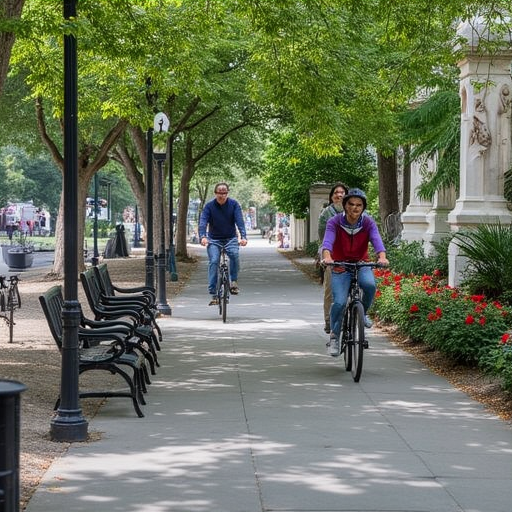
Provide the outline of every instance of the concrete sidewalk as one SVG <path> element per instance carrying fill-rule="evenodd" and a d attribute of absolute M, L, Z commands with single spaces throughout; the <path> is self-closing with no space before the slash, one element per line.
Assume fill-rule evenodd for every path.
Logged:
<path fill-rule="evenodd" d="M 509 512 L 512 508 L 512 430 L 508 424 L 485 412 L 482 407 L 393 345 L 376 329 L 369 331 L 370 350 L 366 351 L 362 379 L 357 385 L 343 367 L 343 361 L 326 355 L 323 324 L 321 287 L 310 282 L 265 240 L 251 239 L 248 247 L 242 249 L 241 294 L 230 301 L 227 324 L 223 324 L 216 308 L 206 306 L 206 259 L 173 305 L 173 317 L 160 319 L 165 341 L 160 357 L 161 365 L 146 396 L 145 417 L 138 420 L 128 399 L 111 399 L 89 426 L 89 432 L 103 432 L 100 441 L 72 445 L 66 455 L 53 463 L 29 504 L 27 512 L 85 511 L 92 512 L 267 512 L 271 511 L 322 512 Z"/>

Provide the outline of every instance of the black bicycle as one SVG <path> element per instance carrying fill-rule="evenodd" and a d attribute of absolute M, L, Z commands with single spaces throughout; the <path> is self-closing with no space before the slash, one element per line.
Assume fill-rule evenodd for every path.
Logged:
<path fill-rule="evenodd" d="M 229 303 L 230 291 L 229 262 L 227 254 L 224 247 L 222 247 L 219 261 L 216 294 L 218 301 L 219 313 L 222 317 L 223 322 L 225 323 L 227 318 L 227 304 Z"/>
<path fill-rule="evenodd" d="M 351 280 L 348 298 L 344 312 L 340 334 L 340 339 L 337 340 L 338 354 L 330 354 L 337 357 L 343 352 L 346 371 L 351 371 L 354 382 L 359 382 L 362 373 L 364 350 L 368 347 L 368 343 L 365 337 L 365 317 L 364 308 L 362 302 L 362 291 L 358 284 L 358 278 L 359 270 L 364 267 L 378 268 L 383 265 L 373 262 L 342 262 L 336 261 L 329 265 L 335 267 L 342 268 L 351 274 Z"/>
<path fill-rule="evenodd" d="M 14 310 L 21 308 L 21 299 L 18 287 L 19 279 L 17 275 L 11 275 L 8 280 L 5 276 L 0 276 L 0 317 L 4 319 L 9 328 L 9 343 L 13 343 L 13 329 L 15 324 L 14 319 Z"/>

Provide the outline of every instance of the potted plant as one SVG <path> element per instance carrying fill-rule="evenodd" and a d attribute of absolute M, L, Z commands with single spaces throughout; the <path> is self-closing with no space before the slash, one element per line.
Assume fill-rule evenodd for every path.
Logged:
<path fill-rule="evenodd" d="M 2 245 L 2 254 L 4 261 L 10 269 L 23 269 L 31 267 L 33 263 L 34 254 L 34 247 L 32 243 L 27 241 L 26 235 L 21 234 L 15 242 L 9 245 Z"/>

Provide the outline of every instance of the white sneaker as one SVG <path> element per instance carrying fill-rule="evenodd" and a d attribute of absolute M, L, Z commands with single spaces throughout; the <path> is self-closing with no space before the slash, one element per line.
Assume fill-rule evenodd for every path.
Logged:
<path fill-rule="evenodd" d="M 371 328 L 373 326 L 373 322 L 372 321 L 368 315 L 365 315 L 364 318 L 364 324 L 366 328 Z"/>
<path fill-rule="evenodd" d="M 335 357 L 339 356 L 339 340 L 337 336 L 333 333 L 331 333 L 330 338 L 330 340 L 328 344 L 328 352 L 331 356 Z"/>

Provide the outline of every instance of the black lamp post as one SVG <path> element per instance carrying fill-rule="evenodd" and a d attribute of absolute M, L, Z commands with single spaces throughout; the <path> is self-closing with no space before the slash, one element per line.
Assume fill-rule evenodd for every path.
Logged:
<path fill-rule="evenodd" d="M 93 229 L 93 256 L 91 261 L 93 266 L 97 266 L 99 261 L 98 240 L 98 175 L 99 174 L 95 173 L 94 178 L 94 206 Z"/>
<path fill-rule="evenodd" d="M 88 423 L 82 414 L 79 397 L 78 329 L 81 315 L 77 286 L 78 264 L 78 128 L 77 120 L 78 108 L 78 94 L 77 81 L 78 77 L 76 36 L 67 32 L 64 36 L 64 173 L 63 182 L 64 208 L 64 286 L 64 301 L 62 314 L 63 326 L 60 395 L 60 404 L 55 417 L 51 420 L 50 435 L 53 440 L 63 442 L 85 441 L 87 437 Z M 76 17 L 76 0 L 64 0 L 64 17 L 66 21 Z"/>
<path fill-rule="evenodd" d="M 173 195 L 173 146 L 174 138 L 172 135 L 169 140 L 169 265 L 170 281 L 178 281 L 178 276 L 175 258 L 174 235 L 174 218 Z"/>
<path fill-rule="evenodd" d="M 153 155 L 158 164 L 159 196 L 161 205 L 160 212 L 160 242 L 157 266 L 157 303 L 156 307 L 158 312 L 162 315 L 171 315 L 172 311 L 167 301 L 166 292 L 166 278 L 165 274 L 166 270 L 165 231 L 164 191 L 163 165 L 166 159 L 166 143 L 161 149 L 156 143 L 153 151 Z M 168 132 L 169 122 L 167 116 L 163 113 L 157 113 L 154 119 L 154 130 L 158 133 Z"/>
<path fill-rule="evenodd" d="M 146 255 L 145 260 L 146 278 L 145 285 L 154 288 L 154 265 L 153 240 L 153 128 L 149 128 L 147 134 L 147 145 L 146 180 L 145 178 L 146 186 Z"/>
<path fill-rule="evenodd" d="M 135 216 L 134 239 L 133 244 L 134 248 L 138 248 L 140 245 L 140 231 L 139 220 L 138 207 L 139 206 L 135 205 Z"/>

